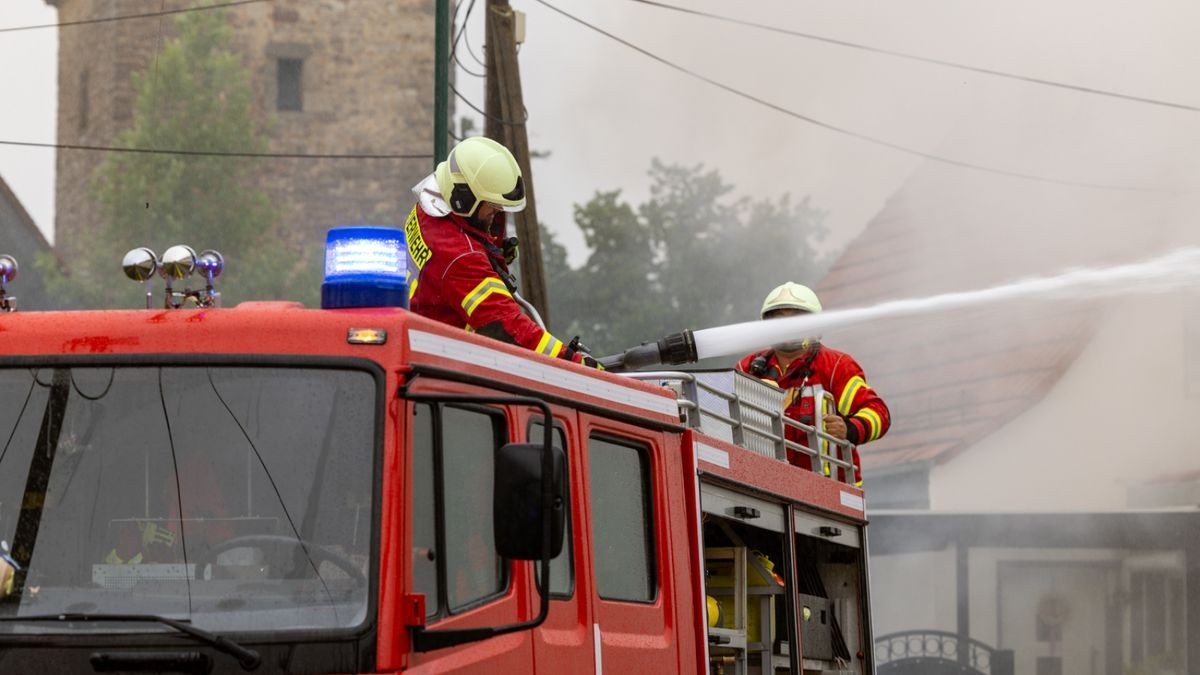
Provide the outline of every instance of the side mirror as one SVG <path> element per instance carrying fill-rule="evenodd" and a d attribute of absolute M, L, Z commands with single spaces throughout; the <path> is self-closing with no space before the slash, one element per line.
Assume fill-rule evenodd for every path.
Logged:
<path fill-rule="evenodd" d="M 494 516 L 495 547 L 499 555 L 509 559 L 526 560 L 552 559 L 561 553 L 564 536 L 565 512 L 564 490 L 565 474 L 565 454 L 562 448 L 551 446 L 553 473 L 549 482 L 549 488 L 553 496 L 553 511 L 548 518 L 542 513 L 543 497 L 543 443 L 531 444 L 508 444 L 499 449 L 495 463 Z M 546 526 L 551 527 L 551 551 L 542 551 Z"/>

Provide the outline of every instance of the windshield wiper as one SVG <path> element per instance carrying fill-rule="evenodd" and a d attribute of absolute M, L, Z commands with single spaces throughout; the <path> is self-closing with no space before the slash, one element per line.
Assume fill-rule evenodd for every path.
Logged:
<path fill-rule="evenodd" d="M 261 664 L 261 657 L 257 651 L 242 646 L 229 638 L 209 632 L 191 625 L 187 622 L 151 614 L 107 614 L 63 613 L 55 614 L 0 617 L 0 622 L 38 622 L 45 621 L 68 622 L 153 622 L 169 626 L 214 648 L 235 657 L 243 669 L 249 671 L 256 669 Z"/>

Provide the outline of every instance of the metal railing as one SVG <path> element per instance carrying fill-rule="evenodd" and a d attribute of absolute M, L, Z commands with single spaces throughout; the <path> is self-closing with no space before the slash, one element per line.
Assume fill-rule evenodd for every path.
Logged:
<path fill-rule="evenodd" d="M 1014 675 L 1014 656 L 1011 650 L 996 649 L 980 641 L 949 632 L 933 630 L 915 630 L 889 634 L 875 638 L 874 654 L 877 671 L 882 675 L 924 674 L 949 671 L 935 669 L 931 662 L 939 661 L 961 665 L 983 675 Z M 966 672 L 961 667 L 954 672 Z"/>
<path fill-rule="evenodd" d="M 831 478 L 838 481 L 843 473 L 847 483 L 853 485 L 858 481 L 857 469 L 852 461 L 854 445 L 843 439 L 839 439 L 812 425 L 784 416 L 784 391 L 737 371 L 653 371 L 627 373 L 627 377 L 657 384 L 673 389 L 677 393 L 681 419 L 691 428 L 727 441 L 761 455 L 787 462 L 787 450 L 809 456 L 814 473 L 824 474 L 827 467 Z M 790 427 L 807 436 L 807 446 L 788 439 L 786 430 Z M 833 397 L 819 387 L 815 387 L 817 417 L 824 401 Z M 828 447 L 827 453 L 820 450 Z"/>

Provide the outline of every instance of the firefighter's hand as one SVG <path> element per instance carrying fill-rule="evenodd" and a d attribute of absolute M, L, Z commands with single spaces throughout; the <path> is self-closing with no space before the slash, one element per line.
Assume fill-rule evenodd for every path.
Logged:
<path fill-rule="evenodd" d="M 589 354 L 583 351 L 576 351 L 568 350 L 567 358 L 572 361 L 590 368 L 594 368 L 600 370 L 605 370 L 602 364 L 596 359 Z"/>
<path fill-rule="evenodd" d="M 501 248 L 506 264 L 511 265 L 515 262 L 518 256 L 519 241 L 517 237 L 509 237 L 502 242 Z"/>
<path fill-rule="evenodd" d="M 606 370 L 601 363 L 590 355 L 590 351 L 581 341 L 580 336 L 575 336 L 573 340 L 567 345 L 565 354 L 568 359 L 576 363 L 592 368 L 600 370 Z"/>
<path fill-rule="evenodd" d="M 825 430 L 826 433 L 840 440 L 845 440 L 847 437 L 847 426 L 845 420 L 841 417 L 834 415 L 830 415 L 823 418 Z"/>
<path fill-rule="evenodd" d="M 599 370 L 605 370 L 604 366 L 596 359 L 589 354 L 581 353 L 581 358 L 577 362 L 585 366 Z"/>

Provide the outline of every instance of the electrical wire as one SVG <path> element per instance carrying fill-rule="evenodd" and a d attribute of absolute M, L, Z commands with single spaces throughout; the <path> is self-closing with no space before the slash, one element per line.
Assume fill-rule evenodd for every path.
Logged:
<path fill-rule="evenodd" d="M 452 51 L 452 59 L 463 72 L 477 78 L 485 78 L 487 74 L 476 72 L 467 67 L 460 59 L 457 54 L 458 53 Z"/>
<path fill-rule="evenodd" d="M 469 17 L 475 3 L 475 0 L 471 0 L 467 5 L 467 11 L 461 23 L 464 27 Z M 464 28 L 460 27 L 451 46 L 451 51 L 453 52 L 462 36 Z M 459 24 L 457 13 L 462 10 L 461 9 L 463 5 L 461 3 L 456 10 L 454 20 L 456 25 Z"/>
<path fill-rule="evenodd" d="M 476 72 L 469 69 L 459 58 L 456 50 L 460 40 L 464 37 L 466 30 L 465 26 L 473 8 L 476 0 L 471 0 L 467 5 L 466 13 L 452 43 L 450 50 L 451 57 L 458 66 L 462 70 L 468 74 L 478 78 L 484 78 L 485 74 Z M 458 20 L 456 15 L 455 20 L 457 25 Z M 463 6 L 460 3 L 459 8 Z"/>
<path fill-rule="evenodd" d="M 393 154 L 280 153 L 260 152 L 207 151 L 178 149 L 136 148 L 71 144 L 26 142 L 20 141 L 0 140 L 0 145 L 49 148 L 65 150 L 174 155 L 214 157 L 304 159 L 345 159 L 368 160 L 419 159 L 430 159 L 433 155 L 429 153 Z"/>
<path fill-rule="evenodd" d="M 460 59 L 457 52 L 457 48 L 459 41 L 464 39 L 466 33 L 466 25 L 475 4 L 476 0 L 471 0 L 467 5 L 467 9 L 459 29 L 451 46 L 451 56 L 455 63 L 466 73 L 479 78 L 487 77 L 484 73 L 477 73 L 469 69 Z M 469 45 L 464 41 L 467 46 L 468 51 L 474 58 L 474 54 Z M 486 68 L 486 66 L 475 56 L 476 61 Z"/>
<path fill-rule="evenodd" d="M 782 34 L 893 57 L 1030 83 L 1140 103 L 1195 112 L 1200 112 L 1200 106 L 1196 106 L 1138 96 L 1028 76 L 911 54 L 774 26 L 752 22 L 731 17 L 649 0 L 629 0 L 632 2 Z"/>
<path fill-rule="evenodd" d="M 472 59 L 480 66 L 486 69 L 487 65 L 485 61 L 480 57 L 476 55 L 470 44 L 470 38 L 464 34 L 463 43 Z"/>
<path fill-rule="evenodd" d="M 527 108 L 523 108 L 524 118 L 519 121 L 509 121 L 489 114 L 469 100 L 456 89 L 452 83 L 447 83 L 451 90 L 459 99 L 474 111 L 488 119 L 504 125 L 513 126 L 523 125 L 528 122 L 529 117 Z"/>
<path fill-rule="evenodd" d="M 1155 193 L 1172 193 L 1177 191 L 1163 188 L 1095 183 L 1050 177 L 999 168 L 941 156 L 872 136 L 811 117 L 766 100 L 691 70 L 596 26 L 551 4 L 545 0 L 534 0 L 539 4 L 577 23 L 672 69 L 736 96 L 809 124 L 868 143 L 943 164 L 989 173 L 1027 180 L 1083 188 L 1117 191 Z"/>
<path fill-rule="evenodd" d="M 271 1 L 273 0 L 236 0 L 234 1 L 220 4 L 195 6 L 186 8 L 100 18 L 86 19 L 48 24 L 31 25 L 0 28 L 0 33 L 53 28 L 71 27 L 75 26 L 128 20 L 149 18 L 229 7 L 239 6 Z"/>

